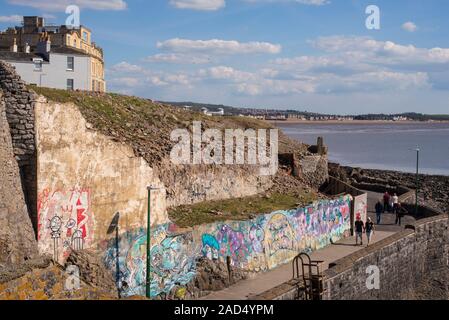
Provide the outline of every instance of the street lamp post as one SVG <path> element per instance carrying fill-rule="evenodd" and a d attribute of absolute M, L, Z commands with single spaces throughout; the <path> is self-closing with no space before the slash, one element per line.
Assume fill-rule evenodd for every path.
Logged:
<path fill-rule="evenodd" d="M 157 188 L 150 186 L 147 187 L 148 194 L 148 198 L 147 219 L 147 250 L 146 272 L 146 297 L 150 299 L 151 299 L 151 257 L 150 253 L 151 249 L 151 196 L 152 191 L 158 190 L 161 188 Z"/>
<path fill-rule="evenodd" d="M 418 146 L 416 149 L 417 156 L 416 161 L 416 193 L 415 198 L 416 196 L 415 203 L 415 213 L 416 217 L 418 217 L 418 213 L 419 201 L 418 197 L 419 195 L 419 157 L 420 149 Z"/>

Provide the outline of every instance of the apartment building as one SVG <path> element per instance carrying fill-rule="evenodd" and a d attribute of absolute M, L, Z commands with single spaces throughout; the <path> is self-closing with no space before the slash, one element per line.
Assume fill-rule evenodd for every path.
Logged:
<path fill-rule="evenodd" d="M 18 73 L 26 82 L 40 86 L 62 89 L 68 89 L 94 91 L 106 92 L 106 84 L 104 78 L 104 65 L 103 50 L 92 41 L 92 31 L 85 27 L 71 28 L 66 26 L 46 25 L 43 17 L 24 17 L 23 26 L 10 28 L 0 34 L 0 60 L 6 61 L 15 66 Z"/>

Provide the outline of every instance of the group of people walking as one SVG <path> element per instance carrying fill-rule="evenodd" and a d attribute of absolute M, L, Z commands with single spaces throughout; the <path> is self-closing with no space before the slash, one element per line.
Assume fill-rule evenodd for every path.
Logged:
<path fill-rule="evenodd" d="M 400 226 L 402 222 L 401 221 L 405 211 L 400 202 L 399 203 L 399 198 L 395 192 L 392 196 L 387 190 L 383 196 L 383 199 L 379 199 L 375 206 L 377 225 L 381 224 L 382 214 L 386 212 L 393 213 L 395 214 L 395 224 Z M 369 216 L 364 224 L 360 216 L 357 216 L 355 223 L 356 245 L 359 245 L 359 239 L 360 241 L 360 245 L 363 245 L 363 234 L 366 234 L 367 241 L 369 245 L 374 234 L 375 230 L 375 226 L 373 222 Z"/>
<path fill-rule="evenodd" d="M 401 203 L 399 202 L 399 198 L 395 192 L 392 196 L 387 190 L 383 196 L 383 205 L 382 203 L 382 199 L 379 199 L 375 206 L 376 216 L 377 220 L 377 224 L 381 223 L 382 214 L 386 212 L 393 213 L 396 215 L 395 224 L 401 226 L 401 220 L 403 216 L 403 209 Z"/>
<path fill-rule="evenodd" d="M 360 216 L 357 216 L 355 223 L 356 242 L 356 246 L 357 246 L 359 241 L 358 241 L 360 238 L 360 245 L 363 245 L 363 233 L 365 233 L 367 238 L 367 243 L 369 247 L 369 245 L 373 234 L 374 234 L 375 230 L 375 226 L 370 217 L 369 216 L 366 222 L 367 223 L 363 223 Z"/>

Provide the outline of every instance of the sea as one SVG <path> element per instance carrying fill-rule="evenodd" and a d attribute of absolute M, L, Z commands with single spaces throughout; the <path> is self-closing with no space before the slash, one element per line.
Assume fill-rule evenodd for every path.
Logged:
<path fill-rule="evenodd" d="M 290 137 L 308 144 L 316 144 L 317 137 L 322 136 L 325 143 L 329 148 L 329 160 L 344 165 L 372 169 L 392 170 L 412 173 L 416 173 L 417 155 L 417 149 L 419 149 L 419 172 L 425 174 L 442 175 L 449 176 L 449 123 L 434 122 L 374 123 L 352 123 L 348 122 L 336 123 L 315 123 L 311 122 L 299 123 L 276 122 L 276 126 L 283 130 Z"/>

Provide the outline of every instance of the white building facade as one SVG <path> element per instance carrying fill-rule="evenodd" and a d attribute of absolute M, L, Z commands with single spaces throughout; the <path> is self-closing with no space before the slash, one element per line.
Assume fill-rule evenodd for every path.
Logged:
<path fill-rule="evenodd" d="M 12 52 L 5 54 L 0 53 L 0 59 L 7 62 L 16 68 L 17 73 L 21 76 L 22 80 L 32 85 L 51 88 L 69 90 L 84 90 L 88 91 L 92 90 L 92 84 L 90 78 L 91 58 L 87 55 L 69 50 L 64 50 L 67 52 L 49 52 L 48 57 L 32 54 L 15 54 Z"/>

